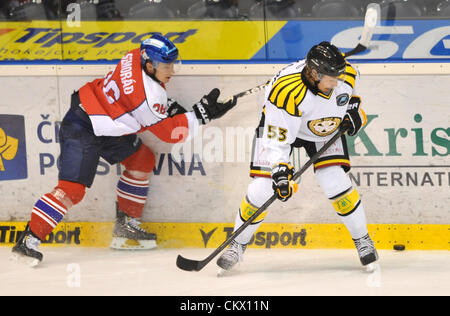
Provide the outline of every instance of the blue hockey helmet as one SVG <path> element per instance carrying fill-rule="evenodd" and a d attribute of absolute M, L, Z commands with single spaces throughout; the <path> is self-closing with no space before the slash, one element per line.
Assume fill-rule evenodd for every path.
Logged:
<path fill-rule="evenodd" d="M 178 50 L 176 46 L 167 38 L 163 36 L 158 34 L 154 34 L 151 38 L 142 41 L 140 48 L 141 56 L 142 63 L 144 64 L 148 61 L 152 62 L 156 66 L 160 63 L 172 63 L 176 61 L 178 57 Z"/>

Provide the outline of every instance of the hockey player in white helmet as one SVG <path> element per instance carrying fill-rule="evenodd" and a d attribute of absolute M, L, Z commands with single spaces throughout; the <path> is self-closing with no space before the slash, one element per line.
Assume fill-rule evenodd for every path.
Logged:
<path fill-rule="evenodd" d="M 297 184 L 291 180 L 295 170 L 290 164 L 290 155 L 294 147 L 303 147 L 311 158 L 324 144 L 335 135 L 342 124 L 348 124 L 350 137 L 356 134 L 366 123 L 366 117 L 361 107 L 361 99 L 357 94 L 355 89 L 360 75 L 344 58 L 338 48 L 325 41 L 312 47 L 305 60 L 298 61 L 284 68 L 268 82 L 265 92 L 265 99 L 261 121 L 256 131 L 250 174 L 253 178 L 243 199 L 235 221 L 235 231 L 249 218 L 275 193 L 278 199 L 285 202 L 297 191 Z M 348 229 L 357 249 L 362 265 L 367 265 L 377 260 L 378 256 L 372 241 L 368 234 L 365 212 L 358 192 L 346 172 L 350 171 L 350 164 L 345 135 L 332 148 L 324 153 L 314 164 L 315 175 L 325 195 L 330 201 L 338 216 Z M 248 244 L 267 214 L 266 210 L 235 239 L 217 261 L 218 266 L 225 270 L 229 270 L 242 260 L 243 254 Z"/>

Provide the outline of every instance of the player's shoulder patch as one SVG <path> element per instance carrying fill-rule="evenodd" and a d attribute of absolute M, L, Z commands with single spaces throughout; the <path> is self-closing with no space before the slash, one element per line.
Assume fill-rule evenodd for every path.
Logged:
<path fill-rule="evenodd" d="M 353 89 L 355 88 L 355 84 L 356 78 L 358 74 L 357 70 L 349 63 L 347 61 L 345 71 L 345 83 L 347 84 Z"/>
<path fill-rule="evenodd" d="M 271 89 L 269 96 L 269 101 L 276 106 L 285 110 L 291 115 L 296 116 L 301 116 L 301 113 L 299 109 L 299 106 L 306 96 L 307 88 L 303 82 L 301 77 L 301 73 L 295 73 L 279 77 L 274 83 Z"/>

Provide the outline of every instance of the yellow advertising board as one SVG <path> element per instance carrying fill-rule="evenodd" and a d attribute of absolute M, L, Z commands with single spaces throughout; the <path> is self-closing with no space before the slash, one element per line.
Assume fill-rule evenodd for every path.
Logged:
<path fill-rule="evenodd" d="M 330 249 L 355 249 L 350 235 L 343 224 L 304 224 L 282 223 L 263 223 L 249 243 L 250 248 Z M 378 249 L 393 249 L 394 244 L 404 244 L 407 250 L 449 250 L 449 236 L 450 225 L 389 224 L 368 224 L 369 233 Z M 233 224 L 229 223 L 143 223 L 142 227 L 157 234 L 159 248 L 215 248 L 225 241 L 233 231 Z M 113 223 L 103 222 L 62 222 L 57 227 L 46 239 L 42 244 L 46 246 L 109 247 L 112 237 Z M 25 222 L 0 222 L 0 246 L 12 246 L 26 226 Z"/>
<path fill-rule="evenodd" d="M 78 61 L 108 61 L 120 59 L 126 52 L 137 47 L 143 39 L 150 37 L 153 33 L 160 33 L 169 38 L 176 44 L 180 51 L 181 58 L 185 60 L 249 60 L 259 51 L 265 47 L 266 42 L 276 34 L 287 22 L 283 21 L 186 21 L 156 21 L 148 22 L 144 21 L 84 22 L 78 27 L 68 27 L 65 22 L 61 24 L 59 21 L 33 21 L 29 22 L 0 22 L 0 61 L 53 61 L 57 60 Z"/>

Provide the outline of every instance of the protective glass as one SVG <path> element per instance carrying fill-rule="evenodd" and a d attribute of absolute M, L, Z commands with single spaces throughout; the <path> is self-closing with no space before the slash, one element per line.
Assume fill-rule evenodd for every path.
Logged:
<path fill-rule="evenodd" d="M 345 82 L 346 76 L 346 74 L 345 73 L 338 77 L 328 76 L 330 75 L 319 74 L 319 78 L 321 83 L 327 87 L 331 89 L 337 88 L 343 86 L 341 85 Z"/>

